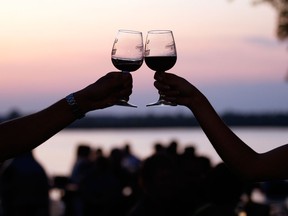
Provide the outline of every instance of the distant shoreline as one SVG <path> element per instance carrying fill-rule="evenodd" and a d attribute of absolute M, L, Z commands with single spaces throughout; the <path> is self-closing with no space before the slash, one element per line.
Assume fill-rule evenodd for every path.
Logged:
<path fill-rule="evenodd" d="M 197 121 L 193 115 L 189 116 L 179 115 L 179 114 L 174 116 L 168 115 L 158 116 L 154 115 L 140 116 L 126 116 L 122 117 L 112 116 L 88 116 L 82 119 L 76 121 L 66 128 L 68 129 L 81 128 L 149 128 L 153 128 L 186 127 L 200 127 Z M 288 112 L 286 113 L 268 113 L 250 114 L 232 113 L 228 113 L 221 115 L 221 117 L 227 125 L 231 126 L 244 127 L 286 127 L 288 126 Z M 0 122 L 19 117 L 21 117 L 19 113 L 13 115 L 5 116 L 0 116 Z"/>
<path fill-rule="evenodd" d="M 199 127 L 198 123 L 194 116 L 185 116 L 177 115 L 173 116 L 168 115 L 164 116 L 128 116 L 122 117 L 100 116 L 87 117 L 80 120 L 76 121 L 68 127 L 69 129 L 78 128 L 155 128 L 188 127 Z M 282 114 L 236 114 L 228 113 L 221 116 L 225 123 L 230 126 L 245 127 L 288 127 L 288 113 Z"/>

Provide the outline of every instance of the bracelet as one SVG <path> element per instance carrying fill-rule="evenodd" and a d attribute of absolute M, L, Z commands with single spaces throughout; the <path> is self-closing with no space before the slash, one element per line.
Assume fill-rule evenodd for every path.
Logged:
<path fill-rule="evenodd" d="M 65 97 L 66 101 L 70 107 L 74 115 L 77 119 L 80 119 L 84 117 L 85 115 L 81 109 L 78 105 L 74 97 L 74 94 L 73 93 L 69 94 L 69 95 Z"/>

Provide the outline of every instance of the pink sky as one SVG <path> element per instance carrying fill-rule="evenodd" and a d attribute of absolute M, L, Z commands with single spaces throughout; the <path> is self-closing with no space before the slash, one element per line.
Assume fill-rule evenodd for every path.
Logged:
<path fill-rule="evenodd" d="M 245 100 L 250 102 L 249 95 L 259 98 L 262 102 L 261 94 L 257 94 L 270 83 L 277 87 L 271 91 L 278 95 L 271 96 L 272 104 L 279 104 L 279 110 L 287 110 L 287 88 L 283 80 L 288 69 L 286 44 L 279 43 L 275 35 L 276 21 L 276 13 L 270 6 L 265 4 L 254 7 L 249 0 L 244 1 L 238 0 L 231 3 L 225 0 L 209 1 L 195 0 L 158 0 L 137 1 L 125 0 L 107 0 L 102 2 L 88 1 L 73 1 L 63 0 L 46 2 L 33 0 L 24 1 L 17 0 L 0 3 L 0 61 L 1 83 L 0 88 L 1 108 L 0 113 L 6 113 L 13 107 L 25 112 L 35 111 L 47 106 L 71 92 L 84 87 L 108 72 L 115 69 L 110 60 L 110 54 L 114 38 L 118 29 L 123 28 L 138 30 L 142 31 L 145 39 L 147 30 L 154 29 L 171 29 L 174 33 L 178 54 L 178 59 L 175 66 L 171 71 L 184 77 L 204 90 L 208 97 L 214 96 L 221 101 L 215 101 L 218 110 L 225 110 L 231 107 L 231 98 L 227 100 L 216 93 L 222 94 L 224 88 L 244 100 L 241 107 L 236 103 L 239 109 L 248 110 Z M 153 73 L 144 64 L 139 70 L 133 73 L 134 81 L 134 90 L 130 100 L 139 104 L 142 108 L 131 111 L 135 113 L 158 112 L 145 109 L 145 104 L 157 99 L 157 93 L 153 86 Z M 239 90 L 242 83 L 255 93 L 244 96 Z M 127 108 L 119 107 L 107 109 L 109 111 L 127 112 Z M 266 110 L 277 109 L 268 103 L 258 108 Z M 182 112 L 182 108 L 164 109 L 168 112 Z M 252 88 L 257 85 L 257 89 Z"/>

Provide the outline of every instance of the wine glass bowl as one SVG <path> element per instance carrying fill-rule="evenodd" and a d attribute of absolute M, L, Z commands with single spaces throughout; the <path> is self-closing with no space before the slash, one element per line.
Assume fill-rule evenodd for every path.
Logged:
<path fill-rule="evenodd" d="M 131 72 L 138 70 L 141 66 L 142 65 L 144 56 L 143 55 L 143 41 L 142 32 L 130 30 L 118 30 L 118 32 L 114 41 L 111 54 L 111 59 L 112 63 L 116 68 L 122 72 L 128 73 Z M 126 106 L 133 107 L 137 107 L 136 105 L 130 104 L 129 104 L 127 100 L 123 99 L 121 99 L 116 105 Z"/>
<path fill-rule="evenodd" d="M 147 35 L 145 45 L 145 62 L 148 67 L 152 70 L 158 73 L 163 73 L 168 70 L 172 68 L 175 64 L 177 60 L 177 55 L 174 37 L 171 30 L 150 30 Z M 176 104 L 169 102 L 164 100 L 160 94 L 159 100 L 154 103 L 146 105 L 146 106 L 169 105 L 175 106 Z"/>

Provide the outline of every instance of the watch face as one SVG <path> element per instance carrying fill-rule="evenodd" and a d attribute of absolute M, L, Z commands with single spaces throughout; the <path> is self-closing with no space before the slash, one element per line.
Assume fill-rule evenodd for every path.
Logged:
<path fill-rule="evenodd" d="M 83 118 L 85 115 L 84 113 L 78 105 L 74 97 L 74 96 L 73 92 L 72 94 L 69 94 L 66 98 L 66 100 L 69 106 L 70 106 L 73 113 L 76 118 L 79 119 Z"/>

